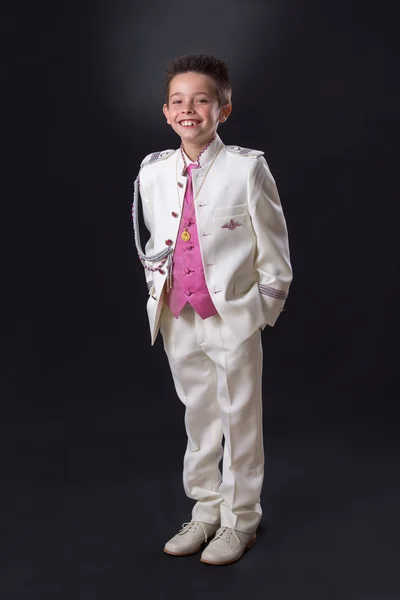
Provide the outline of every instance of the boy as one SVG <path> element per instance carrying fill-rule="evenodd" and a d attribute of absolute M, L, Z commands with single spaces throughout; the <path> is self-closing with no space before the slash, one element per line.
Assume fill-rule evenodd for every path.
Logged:
<path fill-rule="evenodd" d="M 231 87 L 225 63 L 209 55 L 195 54 L 177 58 L 170 63 L 166 76 L 166 100 L 163 111 L 168 123 L 181 139 L 180 149 L 150 154 L 141 162 L 140 189 L 145 223 L 150 235 L 143 254 L 138 233 L 137 208 L 139 177 L 135 183 L 133 214 L 136 247 L 144 265 L 149 292 L 147 305 L 152 345 L 160 329 L 178 397 L 185 406 L 185 424 L 188 440 L 184 461 L 183 480 L 186 494 L 196 501 L 191 520 L 165 545 L 164 552 L 177 556 L 193 554 L 209 541 L 201 556 L 201 562 L 217 565 L 233 563 L 254 543 L 262 512 L 260 502 L 264 471 L 261 382 L 262 374 L 261 328 L 274 325 L 285 303 L 292 277 L 286 224 L 277 189 L 262 152 L 234 146 L 225 146 L 217 133 L 218 123 L 224 123 L 232 112 Z M 223 457 L 223 475 L 218 466 Z"/>

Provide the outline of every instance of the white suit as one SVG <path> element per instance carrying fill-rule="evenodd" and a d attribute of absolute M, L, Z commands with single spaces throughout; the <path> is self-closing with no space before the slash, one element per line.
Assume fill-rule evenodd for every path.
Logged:
<path fill-rule="evenodd" d="M 184 463 L 184 484 L 187 495 L 197 500 L 193 513 L 193 519 L 227 526 L 245 532 L 254 532 L 261 517 L 260 496 L 263 479 L 262 405 L 261 394 L 262 355 L 260 328 L 274 325 L 284 305 L 292 278 L 286 223 L 275 183 L 262 152 L 224 145 L 218 134 L 200 158 L 201 167 L 192 171 L 195 211 L 202 259 L 207 286 L 218 314 L 203 320 L 188 304 L 176 320 L 162 301 L 167 273 L 145 271 L 149 292 L 147 305 L 152 345 L 160 328 L 178 396 L 186 407 L 185 420 L 188 442 Z M 179 148 L 149 155 L 141 162 L 140 187 L 145 224 L 151 234 L 144 251 L 148 256 L 175 245 L 186 186 L 186 177 L 182 175 L 184 165 Z M 223 480 L 217 466 L 223 454 Z M 222 434 L 225 439 L 224 452 L 221 445 Z"/>

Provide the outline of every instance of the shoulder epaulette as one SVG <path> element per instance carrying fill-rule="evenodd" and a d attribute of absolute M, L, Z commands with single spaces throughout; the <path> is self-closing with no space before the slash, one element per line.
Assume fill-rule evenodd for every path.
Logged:
<path fill-rule="evenodd" d="M 145 157 L 141 163 L 141 168 L 150 164 L 152 164 L 161 160 L 163 160 L 169 157 L 174 153 L 176 152 L 176 150 L 170 149 L 162 151 L 156 152 L 149 154 Z"/>
<path fill-rule="evenodd" d="M 248 156 L 260 156 L 265 155 L 263 151 L 256 150 L 242 147 L 233 145 L 228 145 L 227 144 L 226 149 L 230 152 L 237 155 Z"/>

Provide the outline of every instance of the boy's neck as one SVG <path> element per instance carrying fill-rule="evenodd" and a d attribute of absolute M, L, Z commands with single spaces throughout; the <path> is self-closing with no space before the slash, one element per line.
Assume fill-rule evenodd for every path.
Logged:
<path fill-rule="evenodd" d="M 192 162 L 196 162 L 197 158 L 202 151 L 209 143 L 212 138 L 216 136 L 213 134 L 214 135 L 210 137 L 208 141 L 200 146 L 196 145 L 192 145 L 182 141 L 182 146 L 185 153 L 190 159 Z"/>

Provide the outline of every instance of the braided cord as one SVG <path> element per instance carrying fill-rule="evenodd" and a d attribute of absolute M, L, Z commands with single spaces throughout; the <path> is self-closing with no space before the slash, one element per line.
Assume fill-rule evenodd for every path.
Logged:
<path fill-rule="evenodd" d="M 165 263 L 168 259 L 168 269 L 170 269 L 172 261 L 171 260 L 171 255 L 173 251 L 172 247 L 167 247 L 163 250 L 153 255 L 145 255 L 142 248 L 141 244 L 139 228 L 138 209 L 138 204 L 140 183 L 139 176 L 138 176 L 134 183 L 134 188 L 132 208 L 132 217 L 134 237 L 135 245 L 140 259 L 146 269 L 150 271 L 158 271 Z M 157 268 L 152 268 L 145 265 L 145 261 L 153 263 L 159 261 L 163 261 Z"/>

